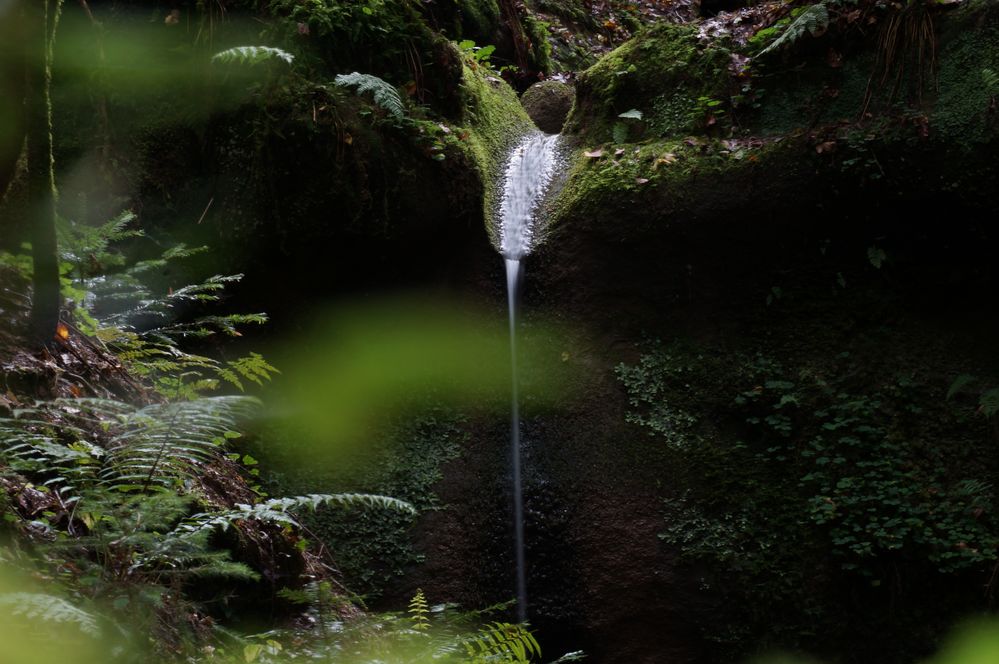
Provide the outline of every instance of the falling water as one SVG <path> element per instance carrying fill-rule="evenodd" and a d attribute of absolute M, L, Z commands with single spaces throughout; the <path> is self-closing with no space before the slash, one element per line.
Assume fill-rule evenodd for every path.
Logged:
<path fill-rule="evenodd" d="M 505 259 L 507 282 L 512 374 L 511 439 L 516 558 L 517 619 L 522 622 L 527 618 L 526 570 L 521 465 L 521 447 L 516 340 L 516 325 L 519 301 L 519 288 L 521 277 L 521 259 L 529 253 L 533 246 L 534 232 L 534 215 L 556 169 L 558 136 L 533 132 L 520 141 L 511 153 L 504 175 L 504 183 L 500 211 L 501 253 Z"/>

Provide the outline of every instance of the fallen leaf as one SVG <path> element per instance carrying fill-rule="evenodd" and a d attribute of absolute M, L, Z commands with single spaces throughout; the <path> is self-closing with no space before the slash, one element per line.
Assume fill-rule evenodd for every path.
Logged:
<path fill-rule="evenodd" d="M 649 178 L 642 178 L 640 177 L 635 179 L 636 183 L 640 185 L 645 184 L 649 182 Z"/>
<path fill-rule="evenodd" d="M 603 157 L 604 153 L 602 149 L 596 149 L 598 150 L 584 152 L 584 156 L 588 158 L 598 158 Z"/>
<path fill-rule="evenodd" d="M 819 154 L 831 153 L 835 151 L 836 147 L 836 141 L 826 141 L 819 144 L 815 147 L 816 152 Z"/>
<path fill-rule="evenodd" d="M 56 338 L 64 341 L 69 339 L 70 334 L 69 329 L 64 323 L 60 322 L 57 326 L 56 331 Z"/>
<path fill-rule="evenodd" d="M 676 154 L 669 152 L 671 153 L 666 153 L 657 159 L 656 160 L 653 165 L 653 170 L 655 170 L 661 165 L 667 165 L 675 163 L 677 160 Z"/>
<path fill-rule="evenodd" d="M 620 149 L 615 150 L 615 157 L 622 157 L 625 151 L 623 148 L 618 148 Z"/>

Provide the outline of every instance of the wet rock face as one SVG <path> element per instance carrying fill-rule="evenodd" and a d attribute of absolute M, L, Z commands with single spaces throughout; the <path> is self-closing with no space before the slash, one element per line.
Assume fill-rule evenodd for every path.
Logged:
<path fill-rule="evenodd" d="M 575 92 L 572 85 L 558 81 L 544 81 L 535 84 L 526 90 L 521 97 L 521 102 L 528 114 L 537 126 L 544 132 L 553 134 L 560 133 L 574 101 Z"/>

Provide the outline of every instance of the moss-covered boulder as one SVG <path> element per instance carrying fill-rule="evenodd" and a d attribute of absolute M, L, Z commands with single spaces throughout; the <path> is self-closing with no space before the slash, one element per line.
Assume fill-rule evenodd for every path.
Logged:
<path fill-rule="evenodd" d="M 961 10 L 928 14 L 940 37 L 932 79 L 927 68 L 894 72 L 903 77 L 898 85 L 879 86 L 884 66 L 878 59 L 877 40 L 832 42 L 782 55 L 759 56 L 751 63 L 747 56 L 760 46 L 752 44 L 730 49 L 726 41 L 714 44 L 690 26 L 662 26 L 649 30 L 609 55 L 579 78 L 576 104 L 567 126 L 581 145 L 574 170 L 553 211 L 556 223 L 588 224 L 622 236 L 676 222 L 700 219 L 725 224 L 735 210 L 759 219 L 757 211 L 778 205 L 795 211 L 847 194 L 860 207 L 879 195 L 897 199 L 940 195 L 983 210 L 995 210 L 998 204 L 990 194 L 999 184 L 999 169 L 993 156 L 999 141 L 999 124 L 994 117 L 995 83 L 990 72 L 999 71 L 999 12 L 994 5 L 974 4 Z M 621 220 L 622 209 L 641 224 L 603 224 L 603 216 Z M 848 56 L 828 53 L 837 43 Z"/>
<path fill-rule="evenodd" d="M 553 134 L 560 132 L 571 109 L 574 99 L 574 91 L 571 85 L 562 81 L 553 80 L 536 83 L 526 90 L 521 97 L 521 102 L 528 114 L 537 126 L 543 131 Z"/>
<path fill-rule="evenodd" d="M 696 26 L 664 23 L 653 26 L 604 57 L 579 77 L 576 87 L 576 104 L 565 129 L 591 144 L 613 139 L 619 143 L 648 136 L 666 137 L 686 134 L 711 125 L 719 100 L 728 98 L 730 51 L 722 44 L 716 44 L 702 39 Z"/>

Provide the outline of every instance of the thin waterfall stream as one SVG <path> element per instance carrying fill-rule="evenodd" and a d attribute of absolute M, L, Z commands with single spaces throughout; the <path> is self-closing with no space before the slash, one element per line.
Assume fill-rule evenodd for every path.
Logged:
<path fill-rule="evenodd" d="M 500 207 L 500 252 L 504 258 L 506 270 L 511 354 L 511 458 L 513 487 L 516 575 L 517 617 L 520 622 L 527 620 L 527 587 L 521 454 L 521 444 L 516 333 L 522 275 L 521 261 L 532 249 L 535 235 L 537 211 L 558 167 L 557 149 L 560 137 L 536 131 L 528 134 L 511 151 L 504 174 L 503 191 Z"/>

